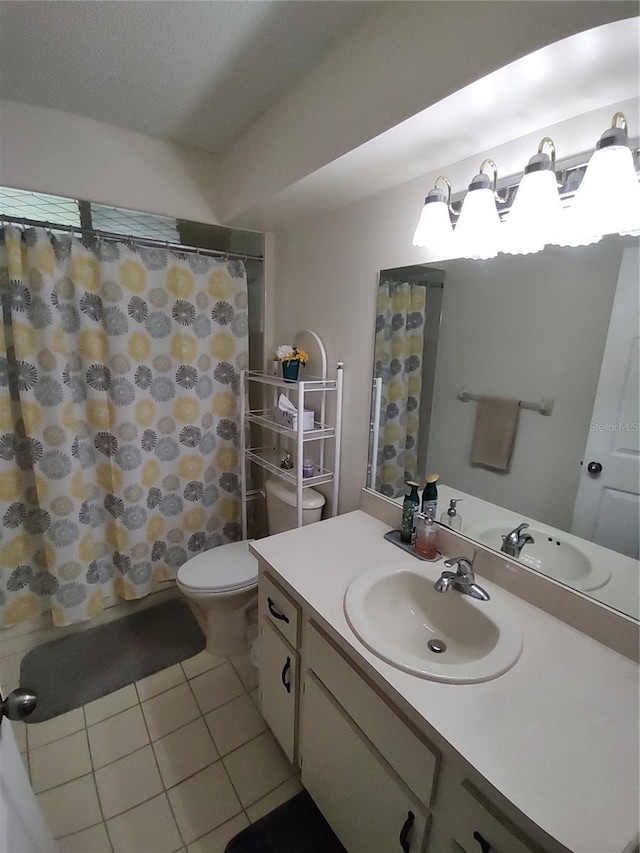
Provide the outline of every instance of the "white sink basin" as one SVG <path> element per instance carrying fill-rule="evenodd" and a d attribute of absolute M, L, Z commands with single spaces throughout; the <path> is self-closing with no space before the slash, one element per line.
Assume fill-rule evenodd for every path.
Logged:
<path fill-rule="evenodd" d="M 587 591 L 597 589 L 607 583 L 611 576 L 611 572 L 607 567 L 594 564 L 585 553 L 575 546 L 550 532 L 530 527 L 525 531 L 533 536 L 535 543 L 527 543 L 516 560 L 556 580 L 563 582 L 580 591 Z M 496 550 L 500 550 L 502 545 L 502 536 L 506 535 L 513 529 L 513 525 L 496 522 L 487 525 L 477 526 L 468 531 L 468 535 Z"/>
<path fill-rule="evenodd" d="M 460 683 L 486 681 L 501 675 L 517 661 L 522 649 L 522 634 L 502 597 L 493 593 L 489 602 L 478 601 L 454 589 L 442 594 L 434 590 L 434 584 L 445 565 L 440 562 L 428 568 L 421 564 L 399 568 L 380 567 L 367 571 L 353 580 L 345 595 L 344 606 L 348 622 L 359 639 L 376 655 L 394 666 L 427 679 Z M 430 640 L 443 642 L 447 650 L 439 653 L 428 646 Z"/>

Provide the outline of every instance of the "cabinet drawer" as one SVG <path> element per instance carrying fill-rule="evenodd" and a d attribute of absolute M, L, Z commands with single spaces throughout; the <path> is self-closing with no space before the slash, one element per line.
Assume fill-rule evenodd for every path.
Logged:
<path fill-rule="evenodd" d="M 299 655 L 295 652 L 266 618 L 262 617 L 260 621 L 260 655 L 259 686 L 261 709 L 262 715 L 291 763 L 295 762 L 296 740 L 296 727 L 298 691 Z"/>
<path fill-rule="evenodd" d="M 306 672 L 304 680 L 301 729 L 302 751 L 302 782 L 349 853 L 419 853 L 423 850 L 429 819 L 427 813 L 355 724 L 311 672 Z"/>
<path fill-rule="evenodd" d="M 259 612 L 272 623 L 289 642 L 294 648 L 298 648 L 299 605 L 275 583 L 268 573 L 261 573 L 259 580 Z"/>
<path fill-rule="evenodd" d="M 389 763 L 419 800 L 429 807 L 431 801 L 437 763 L 437 753 L 415 734 L 354 670 L 350 664 L 312 623 L 305 625 L 304 652 L 305 667 L 313 670 L 320 680 Z"/>
<path fill-rule="evenodd" d="M 506 817 L 484 798 L 470 782 L 464 781 L 460 793 L 459 807 L 456 811 L 456 824 L 451 846 L 453 850 L 463 853 L 545 853 L 541 847 L 531 840 Z"/>

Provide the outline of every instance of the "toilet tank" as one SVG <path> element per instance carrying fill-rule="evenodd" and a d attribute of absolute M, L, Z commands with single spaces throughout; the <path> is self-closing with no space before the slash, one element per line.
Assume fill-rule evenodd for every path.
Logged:
<path fill-rule="evenodd" d="M 296 496 L 296 490 L 284 481 L 272 479 L 268 479 L 265 486 L 266 490 L 268 530 L 270 535 L 292 529 L 297 526 Z M 322 494 L 311 488 L 304 488 L 303 493 L 303 525 L 311 524 L 321 519 L 325 499 Z"/>

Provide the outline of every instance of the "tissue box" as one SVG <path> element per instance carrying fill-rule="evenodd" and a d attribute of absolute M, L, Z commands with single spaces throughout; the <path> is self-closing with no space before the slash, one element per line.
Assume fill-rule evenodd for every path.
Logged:
<path fill-rule="evenodd" d="M 273 418 L 276 423 L 297 431 L 298 417 L 298 413 L 282 411 L 277 405 L 273 410 Z M 303 430 L 305 431 L 314 429 L 314 412 L 310 410 L 304 410 L 303 419 Z"/>

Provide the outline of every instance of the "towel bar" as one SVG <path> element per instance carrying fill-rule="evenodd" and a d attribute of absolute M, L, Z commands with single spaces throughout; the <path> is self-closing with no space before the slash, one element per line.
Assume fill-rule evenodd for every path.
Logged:
<path fill-rule="evenodd" d="M 543 415 L 548 416 L 552 415 L 554 404 L 554 398 L 544 398 L 538 403 L 530 402 L 519 400 L 519 408 L 538 412 Z M 484 395 L 473 394 L 468 391 L 465 386 L 458 391 L 458 399 L 464 402 L 477 401 Z"/>

